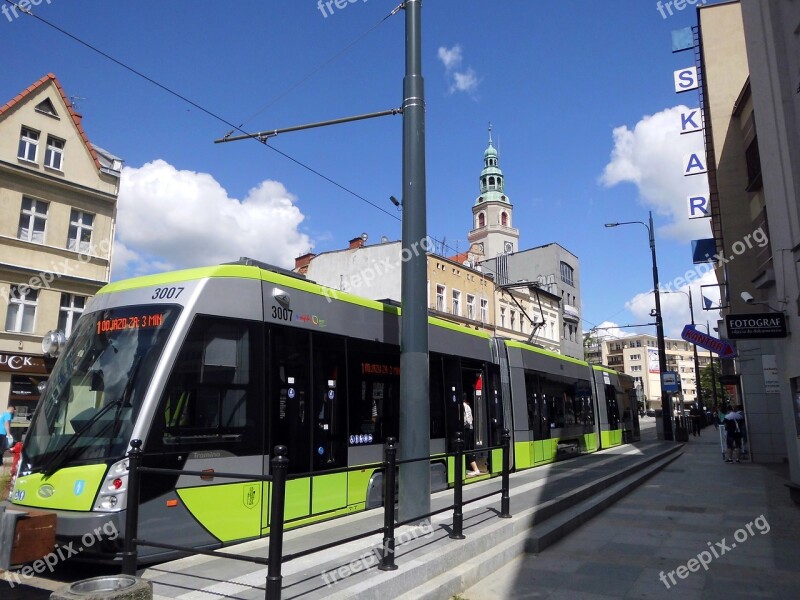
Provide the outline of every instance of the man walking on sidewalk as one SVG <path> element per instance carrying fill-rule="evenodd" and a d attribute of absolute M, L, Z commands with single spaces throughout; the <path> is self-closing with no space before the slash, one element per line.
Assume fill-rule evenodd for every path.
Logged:
<path fill-rule="evenodd" d="M 740 462 L 740 456 L 742 448 L 742 428 L 740 423 L 743 419 L 742 415 L 731 407 L 724 420 L 724 424 L 726 433 L 726 440 L 727 454 L 726 463 L 733 463 L 734 446 L 736 450 L 735 460 L 736 464 Z"/>

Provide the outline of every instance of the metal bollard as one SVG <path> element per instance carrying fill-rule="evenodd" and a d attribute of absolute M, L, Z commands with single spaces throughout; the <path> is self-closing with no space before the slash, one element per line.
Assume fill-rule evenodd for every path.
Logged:
<path fill-rule="evenodd" d="M 268 562 L 268 569 L 265 596 L 267 600 L 280 600 L 282 587 L 281 565 L 282 561 L 282 549 L 284 525 L 285 496 L 287 472 L 289 460 L 286 456 L 288 447 L 280 445 L 274 448 L 274 456 L 271 460 L 272 490 L 272 499 L 270 523 L 270 536 Z"/>
<path fill-rule="evenodd" d="M 384 477 L 384 535 L 381 559 L 378 569 L 384 571 L 392 571 L 398 568 L 394 561 L 395 545 L 394 527 L 395 515 L 396 456 L 397 452 L 395 437 L 387 437 L 384 450 L 384 466 L 385 470 Z"/>
<path fill-rule="evenodd" d="M 135 439 L 130 442 L 131 449 L 128 454 L 128 487 L 124 544 L 122 563 L 122 574 L 126 575 L 135 576 L 138 559 L 138 552 L 135 540 L 138 534 L 138 519 L 140 495 L 140 479 L 141 475 L 139 471 L 142 461 L 141 440 Z"/>
<path fill-rule="evenodd" d="M 464 454 L 463 454 L 465 442 L 463 438 L 463 432 L 457 431 L 455 435 L 454 446 L 455 446 L 454 469 L 454 501 L 453 524 L 453 529 L 449 537 L 452 539 L 465 539 L 463 532 L 463 479 L 462 474 L 464 466 Z"/>
<path fill-rule="evenodd" d="M 500 518 L 511 518 L 510 509 L 510 433 L 508 429 L 504 429 L 501 436 L 502 452 L 502 480 L 501 503 L 501 511 Z"/>

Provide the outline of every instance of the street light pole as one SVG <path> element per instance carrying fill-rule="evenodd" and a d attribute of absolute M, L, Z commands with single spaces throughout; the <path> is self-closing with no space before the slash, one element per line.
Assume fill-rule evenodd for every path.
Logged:
<path fill-rule="evenodd" d="M 661 394 L 663 433 L 665 440 L 673 440 L 672 415 L 671 397 L 664 389 L 663 376 L 667 369 L 663 321 L 661 311 L 660 293 L 652 212 L 649 211 L 649 224 L 641 221 L 610 223 L 605 224 L 605 227 L 613 227 L 630 224 L 641 224 L 648 230 L 652 261 L 653 280 L 655 300 L 655 317 L 657 337 L 657 345 L 659 361 L 659 383 Z"/>
<path fill-rule="evenodd" d="M 695 377 L 696 399 L 697 405 L 699 409 L 702 396 L 702 390 L 701 386 L 699 362 L 698 353 L 696 344 L 693 344 L 693 356 Z M 691 321 L 693 329 L 696 325 L 693 310 L 693 304 L 691 290 L 687 292 L 680 290 L 676 290 L 673 292 L 668 291 L 663 293 L 679 293 L 685 294 L 688 297 Z"/>

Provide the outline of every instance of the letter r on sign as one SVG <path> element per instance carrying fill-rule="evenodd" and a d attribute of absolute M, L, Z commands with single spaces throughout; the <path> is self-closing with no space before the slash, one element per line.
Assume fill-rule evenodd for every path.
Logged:
<path fill-rule="evenodd" d="M 709 199 L 705 196 L 691 196 L 687 197 L 688 207 L 688 215 L 689 219 L 708 217 L 710 216 L 710 210 Z"/>

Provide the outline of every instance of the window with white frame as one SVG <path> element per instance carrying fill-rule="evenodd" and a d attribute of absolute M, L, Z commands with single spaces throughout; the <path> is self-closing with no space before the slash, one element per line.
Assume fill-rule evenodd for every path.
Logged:
<path fill-rule="evenodd" d="M 44 243 L 44 237 L 48 206 L 48 203 L 40 200 L 35 200 L 27 197 L 23 197 L 18 230 L 18 238 L 23 240 L 41 244 Z"/>
<path fill-rule="evenodd" d="M 36 131 L 27 127 L 22 127 L 18 149 L 18 158 L 28 161 L 36 162 L 38 148 L 39 132 Z"/>
<path fill-rule="evenodd" d="M 58 330 L 64 333 L 65 337 L 69 337 L 77 321 L 83 312 L 85 307 L 86 297 L 62 293 L 58 323 Z"/>
<path fill-rule="evenodd" d="M 91 244 L 91 240 L 93 229 L 93 223 L 94 215 L 73 209 L 70 216 L 70 223 L 68 239 L 68 249 L 80 252 L 89 252 Z"/>
<path fill-rule="evenodd" d="M 461 315 L 461 302 L 460 304 L 461 296 L 461 292 L 457 290 L 452 290 L 452 314 L 459 316 Z"/>
<path fill-rule="evenodd" d="M 482 323 L 488 323 L 488 299 L 480 299 L 480 319 Z"/>
<path fill-rule="evenodd" d="M 48 135 L 45 156 L 45 166 L 59 171 L 63 170 L 63 150 L 64 152 L 65 141 Z"/>
<path fill-rule="evenodd" d="M 437 285 L 436 290 L 436 310 L 443 312 L 445 311 L 445 286 Z"/>
<path fill-rule="evenodd" d="M 467 312 L 466 316 L 468 319 L 475 320 L 475 296 L 467 294 L 466 307 Z"/>
<path fill-rule="evenodd" d="M 562 281 L 570 285 L 574 285 L 574 269 L 568 264 L 564 262 L 560 262 L 560 272 Z"/>
<path fill-rule="evenodd" d="M 24 285 L 12 285 L 10 289 L 5 329 L 10 332 L 28 333 L 32 333 L 34 329 L 35 316 L 38 297 L 38 290 L 29 287 Z"/>

